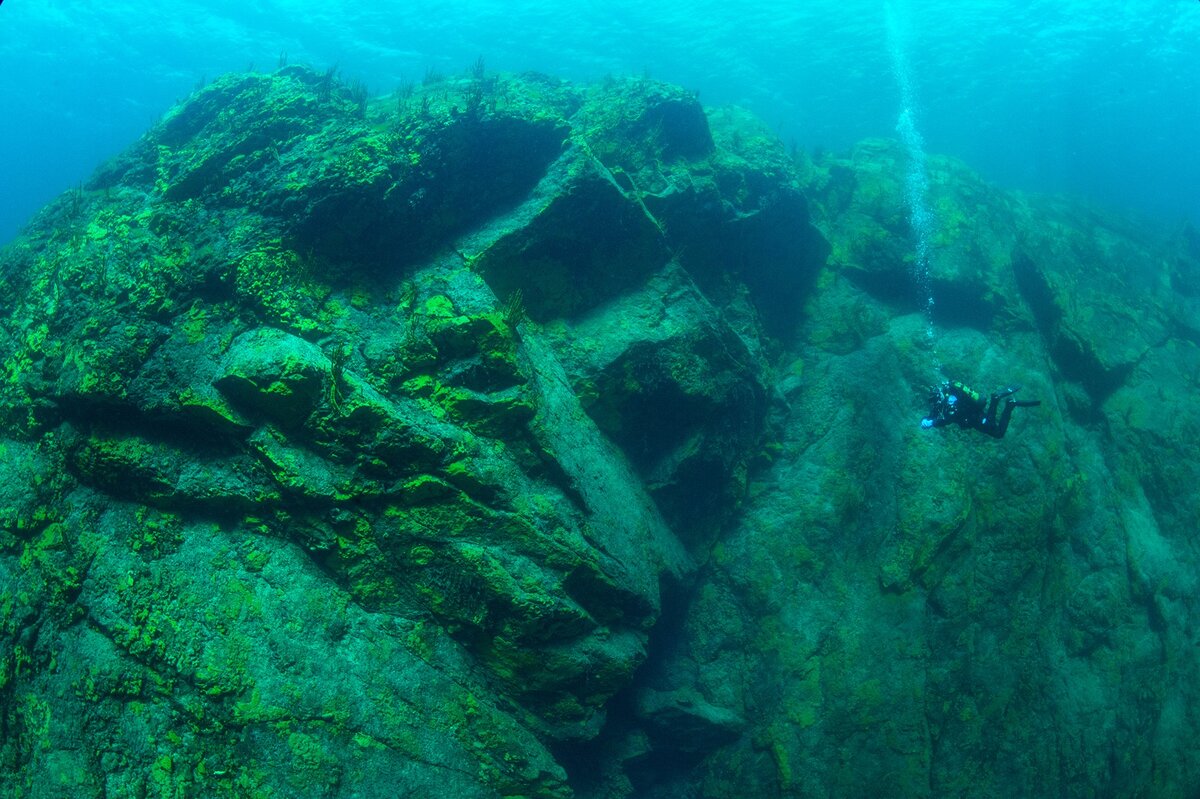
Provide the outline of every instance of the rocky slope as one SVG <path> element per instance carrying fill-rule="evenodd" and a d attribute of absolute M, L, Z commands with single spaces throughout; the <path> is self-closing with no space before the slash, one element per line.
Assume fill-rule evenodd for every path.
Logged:
<path fill-rule="evenodd" d="M 0 451 L 0 796 L 518 797 L 857 796 L 1187 794 L 1198 790 L 1195 601 L 1197 502 L 1200 244 L 1194 232 L 1158 239 L 1136 224 L 1067 203 L 997 191 L 951 160 L 934 159 L 936 347 L 911 284 L 901 152 L 884 141 L 814 163 L 789 157 L 757 123 L 736 111 L 706 111 L 685 91 L 641 80 L 578 87 L 540 76 L 467 75 L 374 100 L 334 76 L 291 66 L 271 75 L 228 76 L 196 94 L 84 186 L 50 205 L 0 257 Z M 1018 414 L 1005 440 L 917 425 L 935 365 L 982 388 L 1018 381 L 1044 405 Z"/>

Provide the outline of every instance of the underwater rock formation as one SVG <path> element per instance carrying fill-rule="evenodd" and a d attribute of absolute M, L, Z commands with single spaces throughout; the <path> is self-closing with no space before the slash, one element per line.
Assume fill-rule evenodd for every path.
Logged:
<path fill-rule="evenodd" d="M 995 190 L 953 160 L 930 158 L 932 202 L 938 222 L 934 348 L 909 280 L 901 150 L 885 141 L 814 162 L 790 157 L 756 121 L 735 110 L 707 111 L 686 91 L 648 81 L 616 80 L 582 88 L 541 76 L 466 76 L 374 101 L 327 75 L 289 66 L 271 75 L 231 75 L 198 92 L 81 188 L 52 203 L 0 257 L 0 731 L 0 796 L 625 797 L 858 796 L 1184 794 L 1200 789 L 1194 631 L 1198 465 L 1196 234 L 1159 238 L 1142 226 L 1070 203 Z M 984 390 L 1011 380 L 1044 403 L 1017 415 L 1006 440 L 917 426 L 934 363 Z"/>

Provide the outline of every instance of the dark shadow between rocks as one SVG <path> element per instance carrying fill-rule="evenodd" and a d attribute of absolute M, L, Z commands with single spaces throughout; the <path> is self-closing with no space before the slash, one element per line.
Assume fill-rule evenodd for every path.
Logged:
<path fill-rule="evenodd" d="M 559 152 L 566 129 L 556 122 L 529 123 L 518 119 L 461 118 L 421 140 L 412 151 L 398 154 L 396 163 L 370 183 L 335 186 L 314 195 L 288 236 L 294 249 L 334 260 L 359 264 L 364 271 L 399 269 L 428 258 L 464 232 L 519 202 L 540 180 Z M 420 171 L 409 170 L 402 159 L 420 162 Z"/>
<path fill-rule="evenodd" d="M 1026 252 L 1019 250 L 1014 252 L 1012 259 L 1013 269 L 1018 288 L 1032 311 L 1039 330 L 1056 365 L 1064 377 L 1082 385 L 1091 397 L 1097 407 L 1127 379 L 1136 363 L 1130 363 L 1106 369 L 1091 351 L 1062 329 L 1063 312 L 1058 304 L 1042 267 Z"/>
<path fill-rule="evenodd" d="M 662 611 L 648 642 L 646 660 L 634 676 L 633 680 L 607 703 L 607 718 L 599 735 L 592 740 L 559 742 L 552 747 L 556 761 L 566 769 L 571 786 L 579 799 L 597 799 L 611 795 L 614 788 L 637 797 L 674 797 L 692 789 L 695 777 L 694 770 L 709 754 L 740 737 L 742 721 L 731 713 L 708 705 L 694 688 L 694 678 L 677 667 L 681 663 L 692 663 L 681 650 L 688 641 L 683 629 L 698 582 L 661 584 Z"/>
<path fill-rule="evenodd" d="M 730 274 L 746 285 L 766 332 L 778 339 L 789 340 L 801 318 L 804 300 L 814 288 L 816 277 L 828 256 L 831 246 L 810 222 L 808 203 L 799 192 L 780 190 L 757 198 L 757 207 L 742 211 L 716 198 L 698 197 L 688 202 L 663 201 L 646 203 L 665 223 L 671 239 L 679 248 L 678 258 L 705 294 L 718 306 L 731 300 Z"/>
<path fill-rule="evenodd" d="M 934 280 L 932 284 L 932 295 L 934 299 L 932 310 L 933 321 L 939 325 L 951 327 L 966 327 L 975 329 L 985 333 L 991 330 L 996 314 L 996 308 L 979 294 L 979 286 L 971 286 L 956 282 Z M 916 296 L 916 288 L 912 287 L 911 293 Z"/>
<path fill-rule="evenodd" d="M 577 177 L 569 176 L 573 159 L 568 155 L 547 179 L 553 197 L 533 220 L 501 238 L 480 257 L 475 265 L 498 297 L 512 297 L 519 291 L 526 313 L 536 321 L 575 317 L 637 286 L 670 259 L 660 231 L 637 204 L 626 198 L 615 184 L 594 170 Z"/>

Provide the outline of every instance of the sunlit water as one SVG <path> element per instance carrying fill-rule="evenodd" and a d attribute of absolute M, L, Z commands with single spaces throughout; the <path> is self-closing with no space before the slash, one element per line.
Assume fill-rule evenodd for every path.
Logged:
<path fill-rule="evenodd" d="M 0 243 L 51 197 L 85 179 L 101 160 L 122 150 L 194 86 L 229 71 L 274 69 L 282 56 L 323 69 L 336 63 L 347 77 L 364 79 L 376 94 L 389 94 L 404 80 L 420 81 L 426 70 L 463 71 L 482 54 L 490 70 L 536 70 L 578 81 L 612 74 L 645 74 L 694 89 L 707 104 L 740 103 L 762 116 L 788 144 L 841 150 L 868 136 L 896 136 L 896 89 L 883 0 L 822 0 L 777 2 L 586 0 L 568 3 L 520 0 L 452 0 L 300 3 L 293 0 L 164 0 L 151 4 L 129 0 L 6 0 L 0 10 L 0 59 L 6 70 L 0 85 Z M 1145 211 L 1172 225 L 1185 217 L 1200 221 L 1200 52 L 1200 3 L 1184 0 L 1111 4 L 1080 0 L 923 0 L 910 4 L 905 53 L 920 90 L 920 127 L 926 152 L 955 155 L 1000 185 L 1039 191 L 1072 192 L 1103 204 Z"/>
<path fill-rule="evenodd" d="M 888 5 L 887 12 L 888 41 L 894 77 L 898 88 L 901 105 L 896 130 L 905 148 L 908 159 L 905 174 L 905 198 L 914 239 L 915 250 L 910 271 L 923 308 L 925 319 L 925 333 L 932 357 L 932 370 L 936 378 L 940 370 L 936 350 L 936 334 L 933 318 L 935 301 L 930 276 L 932 245 L 936 222 L 929 206 L 929 186 L 926 165 L 925 143 L 918 126 L 917 117 L 917 95 L 908 56 L 909 37 L 907 9 Z"/>

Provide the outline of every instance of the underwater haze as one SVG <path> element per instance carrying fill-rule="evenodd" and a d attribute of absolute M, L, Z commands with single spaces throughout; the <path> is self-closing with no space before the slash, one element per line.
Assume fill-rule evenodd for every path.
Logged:
<path fill-rule="evenodd" d="M 893 135 L 900 100 L 892 72 L 886 5 L 882 0 L 815 0 L 808 2 L 493 2 L 487 1 L 359 2 L 108 2 L 9 0 L 0 10 L 0 58 L 6 77 L 0 89 L 4 123 L 0 128 L 0 241 L 8 241 L 34 211 L 54 195 L 85 180 L 98 163 L 127 146 L 174 103 L 205 81 L 235 70 L 273 71 L 281 55 L 321 70 L 336 64 L 344 76 L 365 80 L 373 93 L 390 94 L 402 81 L 420 81 L 427 70 L 460 73 L 482 55 L 491 71 L 534 70 L 573 80 L 642 73 L 697 91 L 706 105 L 739 104 L 761 116 L 786 140 L 804 148 L 844 149 L 864 137 Z M 1183 0 L 1101 3 L 1079 0 L 895 0 L 916 91 L 918 119 L 930 151 L 960 157 L 989 179 L 1013 188 L 1080 195 L 1099 204 L 1139 210 L 1170 221 L 1200 218 L 1200 28 L 1200 3 Z"/>

